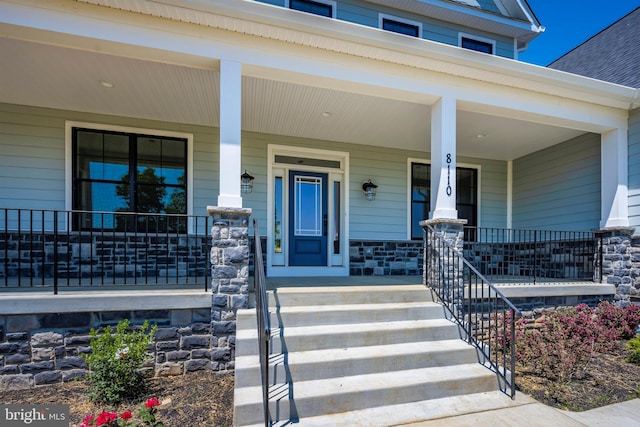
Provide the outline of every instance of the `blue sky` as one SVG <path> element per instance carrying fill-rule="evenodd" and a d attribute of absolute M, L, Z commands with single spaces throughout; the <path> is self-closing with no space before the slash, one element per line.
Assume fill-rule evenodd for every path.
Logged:
<path fill-rule="evenodd" d="M 547 30 L 531 42 L 526 52 L 520 54 L 519 60 L 539 65 L 545 66 L 619 19 L 640 5 L 640 0 L 534 0 L 527 0 L 538 19 Z"/>

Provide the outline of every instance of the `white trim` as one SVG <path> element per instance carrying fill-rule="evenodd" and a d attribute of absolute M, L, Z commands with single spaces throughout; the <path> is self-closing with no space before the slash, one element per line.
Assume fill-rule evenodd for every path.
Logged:
<path fill-rule="evenodd" d="M 332 14 L 331 18 L 334 19 L 336 18 L 337 2 L 332 0 L 309 0 L 316 3 L 326 4 L 325 5 L 331 6 L 332 10 Z M 298 12 L 305 13 L 312 15 L 328 18 L 321 15 L 317 15 L 312 13 L 301 11 L 297 9 L 292 9 L 290 5 L 290 0 L 285 0 L 285 8 Z"/>
<path fill-rule="evenodd" d="M 395 21 L 401 23 L 414 26 L 418 28 L 418 33 L 417 37 L 422 39 L 423 31 L 423 26 L 421 22 L 399 17 L 397 16 L 384 13 L 378 13 L 378 28 L 383 30 L 383 20 Z M 386 30 L 385 31 L 391 32 L 395 34 L 403 35 L 407 36 L 407 35 Z"/>
<path fill-rule="evenodd" d="M 508 160 L 507 163 L 507 208 L 506 229 L 512 229 L 513 213 L 513 160 Z"/>
<path fill-rule="evenodd" d="M 416 163 L 427 164 L 431 166 L 431 158 L 419 158 L 407 157 L 407 181 L 406 192 L 407 200 L 406 198 L 407 214 L 407 239 L 412 241 L 411 230 L 411 176 L 411 164 Z M 481 164 L 463 163 L 456 162 L 456 167 L 472 169 L 476 169 L 478 174 L 477 187 L 477 218 L 478 222 L 477 226 L 481 228 L 482 209 L 481 211 L 482 201 L 482 168 Z"/>
<path fill-rule="evenodd" d="M 193 196 L 194 192 L 193 185 L 193 143 L 194 139 L 193 134 L 187 133 L 123 126 L 102 124 L 87 122 L 69 121 L 65 121 L 65 210 L 72 210 L 73 178 L 72 173 L 73 157 L 72 148 L 72 128 L 81 128 L 128 133 L 133 133 L 165 137 L 181 138 L 187 140 L 187 215 L 193 215 Z M 188 228 L 189 232 L 194 232 L 194 224 L 189 220 Z"/>
<path fill-rule="evenodd" d="M 267 148 L 267 244 L 265 249 L 267 254 L 267 275 L 274 277 L 331 276 L 349 276 L 349 270 L 349 152 L 343 152 L 273 144 L 269 144 Z M 326 267 L 289 267 L 288 262 L 288 245 L 289 233 L 288 212 L 289 208 L 288 175 L 290 169 L 299 169 L 307 171 L 328 173 L 328 200 L 329 230 L 333 230 L 332 212 L 333 206 L 333 182 L 337 176 L 341 176 L 343 212 L 341 242 L 342 265 L 334 265 L 334 258 L 332 252 L 332 239 L 328 238 L 327 252 L 328 258 Z M 279 260 L 278 265 L 274 265 L 274 225 L 272 220 L 274 216 L 274 192 L 273 183 L 275 176 L 280 173 L 283 177 L 283 201 L 284 209 L 281 226 L 282 252 L 278 256 Z M 339 161 L 341 165 L 341 169 L 309 166 L 299 168 L 294 165 L 275 163 L 275 155 L 297 156 Z"/>
<path fill-rule="evenodd" d="M 462 48 L 462 39 L 464 38 L 485 43 L 492 45 L 492 51 L 491 55 L 496 55 L 496 40 L 467 33 L 459 32 L 458 35 L 458 46 Z M 470 49 L 466 49 L 474 51 L 476 50 Z M 479 53 L 484 53 L 483 51 Z M 480 51 L 475 51 L 478 52 Z"/>

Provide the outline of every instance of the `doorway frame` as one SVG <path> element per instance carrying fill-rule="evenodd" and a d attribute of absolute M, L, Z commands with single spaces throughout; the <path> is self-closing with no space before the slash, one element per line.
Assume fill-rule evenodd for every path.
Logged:
<path fill-rule="evenodd" d="M 349 152 L 344 152 L 303 147 L 269 144 L 267 148 L 268 152 L 267 161 L 267 242 L 266 246 L 267 260 L 267 275 L 273 277 L 337 276 L 349 276 Z M 327 266 L 289 266 L 288 247 L 289 243 L 288 234 L 280 237 L 284 259 L 274 265 L 274 250 L 275 244 L 274 221 L 274 200 L 275 196 L 274 181 L 276 175 L 275 171 L 283 171 L 287 176 L 290 170 L 328 173 L 328 187 L 329 237 L 334 230 L 335 224 L 332 213 L 334 209 L 334 201 L 333 184 L 337 179 L 341 184 L 341 197 L 340 252 L 340 256 L 333 255 L 331 250 L 332 246 L 330 238 L 327 245 L 328 257 Z M 302 157 L 340 162 L 340 168 L 334 168 L 276 163 L 276 156 Z M 280 225 L 281 233 L 288 229 L 288 210 L 289 196 L 287 190 L 283 189 L 283 202 L 285 206 L 283 212 L 287 212 L 283 219 L 285 223 Z"/>

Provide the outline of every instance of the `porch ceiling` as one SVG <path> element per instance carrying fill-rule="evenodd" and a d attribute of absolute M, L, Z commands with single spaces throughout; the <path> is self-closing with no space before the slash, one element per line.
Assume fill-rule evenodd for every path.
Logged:
<path fill-rule="evenodd" d="M 206 68 L 192 64 L 187 65 L 134 58 L 0 37 L 0 57 L 4 59 L 0 72 L 0 102 L 154 120 L 210 126 L 219 126 L 219 80 L 215 65 Z M 243 129 L 249 131 L 423 151 L 429 151 L 430 127 L 430 106 L 423 104 L 367 94 L 309 86 L 245 76 L 243 80 Z M 505 160 L 511 160 L 582 134 L 582 131 L 468 111 L 459 110 L 457 121 L 458 155 Z M 113 83 L 112 89 L 101 86 L 101 81 Z"/>

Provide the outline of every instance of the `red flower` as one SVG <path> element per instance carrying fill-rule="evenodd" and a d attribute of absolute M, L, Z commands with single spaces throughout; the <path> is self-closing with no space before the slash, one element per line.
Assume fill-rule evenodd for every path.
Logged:
<path fill-rule="evenodd" d="M 120 416 L 121 419 L 128 419 L 132 418 L 132 412 L 130 411 L 124 411 Z"/>
<path fill-rule="evenodd" d="M 149 399 L 145 404 L 145 408 L 146 407 L 150 409 L 152 408 L 160 405 L 160 403 L 158 399 L 154 397 L 154 398 Z"/>
<path fill-rule="evenodd" d="M 93 426 L 94 417 L 93 414 L 88 414 L 90 415 L 85 416 L 80 426 L 81 427 L 86 427 Z"/>
<path fill-rule="evenodd" d="M 117 413 L 112 413 L 104 411 L 100 414 L 99 414 L 96 420 L 96 426 L 108 425 L 109 424 L 113 422 L 117 419 Z"/>

